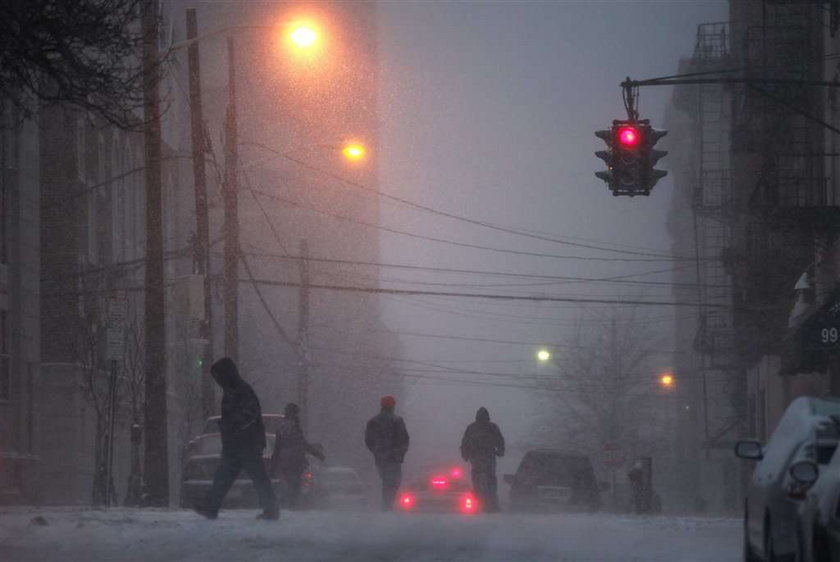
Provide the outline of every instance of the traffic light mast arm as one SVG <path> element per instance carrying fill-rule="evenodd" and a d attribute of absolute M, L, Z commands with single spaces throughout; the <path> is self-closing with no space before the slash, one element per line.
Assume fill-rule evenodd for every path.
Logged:
<path fill-rule="evenodd" d="M 794 105 L 788 101 L 760 87 L 762 85 L 791 85 L 825 87 L 833 88 L 840 87 L 840 81 L 778 79 L 768 78 L 742 78 L 720 77 L 701 78 L 691 77 L 696 75 L 689 74 L 684 77 L 676 76 L 657 78 L 645 80 L 632 80 L 628 77 L 621 85 L 628 115 L 632 119 L 639 114 L 635 106 L 638 98 L 638 88 L 644 86 L 698 85 L 709 84 L 743 84 L 775 102 L 839 135 L 840 130 L 818 117 Z"/>
<path fill-rule="evenodd" d="M 635 88 L 643 86 L 691 85 L 712 84 L 734 84 L 757 85 L 769 85 L 773 84 L 782 85 L 800 85 L 809 86 L 840 87 L 840 81 L 804 80 L 779 79 L 765 78 L 730 78 L 726 77 L 710 78 L 681 78 L 678 76 L 642 80 L 632 80 L 628 79 L 621 83 L 621 88 Z"/>

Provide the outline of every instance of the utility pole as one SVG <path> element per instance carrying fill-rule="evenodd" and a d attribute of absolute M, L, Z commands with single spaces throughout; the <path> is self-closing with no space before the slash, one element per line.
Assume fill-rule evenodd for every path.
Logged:
<path fill-rule="evenodd" d="M 308 369 L 308 350 L 309 298 L 308 244 L 306 239 L 300 239 L 300 286 L 298 318 L 298 402 L 302 411 L 301 418 L 301 424 L 304 431 L 308 430 L 308 420 L 309 416 L 308 401 L 309 376 Z"/>
<path fill-rule="evenodd" d="M 159 88 L 160 72 L 157 0 L 143 0 L 141 12 L 143 43 L 144 138 L 146 206 L 145 306 L 145 437 L 144 476 L 149 504 L 157 506 L 169 506 L 167 421 L 167 413 L 165 312 L 164 287 L 161 164 L 161 124 Z"/>
<path fill-rule="evenodd" d="M 234 39 L 228 37 L 229 102 L 226 116 L 225 155 L 225 163 L 223 193 L 224 197 L 224 288 L 225 322 L 225 355 L 235 359 L 238 357 L 238 266 L 240 249 L 239 242 L 237 162 L 238 158 L 238 137 L 236 113 L 235 64 Z"/>
<path fill-rule="evenodd" d="M 214 340 L 213 335 L 212 286 L 210 274 L 209 225 L 205 160 L 205 132 L 201 91 L 199 47 L 197 41 L 193 41 L 188 48 L 188 64 L 194 187 L 194 193 L 196 220 L 196 273 L 203 276 L 204 298 L 204 321 L 201 326 L 199 337 L 205 341 L 200 383 L 202 413 L 205 418 L 213 415 L 215 409 L 214 388 L 209 373 L 209 368 L 212 362 Z M 187 40 L 195 39 L 198 35 L 197 15 L 195 8 L 187 8 L 186 13 Z"/>

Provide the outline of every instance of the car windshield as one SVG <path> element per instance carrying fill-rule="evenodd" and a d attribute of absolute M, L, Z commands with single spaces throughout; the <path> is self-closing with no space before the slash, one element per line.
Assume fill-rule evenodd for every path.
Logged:
<path fill-rule="evenodd" d="M 283 420 L 283 416 L 278 414 L 263 414 L 262 417 L 265 428 L 267 433 L 274 433 L 279 422 Z M 200 434 L 204 434 L 219 433 L 219 428 L 218 424 L 220 417 L 218 416 L 213 416 L 206 420 Z"/>
<path fill-rule="evenodd" d="M 204 455 L 221 455 L 222 449 L 221 436 L 217 433 L 205 434 L 198 437 L 193 443 L 192 447 L 189 452 L 189 456 Z M 269 456 L 274 453 L 274 434 L 266 433 L 266 447 L 264 451 L 264 456 Z"/>
<path fill-rule="evenodd" d="M 591 479 L 592 468 L 588 458 L 568 455 L 549 453 L 530 453 L 524 457 L 517 473 L 517 478 L 539 485 L 546 485 L 569 486 L 575 487 L 583 484 L 585 480 Z"/>

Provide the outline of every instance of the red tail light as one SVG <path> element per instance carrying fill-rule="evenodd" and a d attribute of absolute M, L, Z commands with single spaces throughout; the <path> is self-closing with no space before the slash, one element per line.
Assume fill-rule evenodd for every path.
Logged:
<path fill-rule="evenodd" d="M 463 513 L 468 514 L 477 513 L 479 508 L 478 503 L 475 497 L 468 494 L 462 497 L 462 502 L 461 509 Z"/>
<path fill-rule="evenodd" d="M 411 510 L 414 506 L 415 503 L 414 496 L 408 493 L 400 494 L 399 501 L 399 507 L 404 510 Z"/>
<path fill-rule="evenodd" d="M 463 477 L 463 471 L 461 467 L 454 467 L 451 471 L 451 477 L 454 479 L 459 479 Z"/>

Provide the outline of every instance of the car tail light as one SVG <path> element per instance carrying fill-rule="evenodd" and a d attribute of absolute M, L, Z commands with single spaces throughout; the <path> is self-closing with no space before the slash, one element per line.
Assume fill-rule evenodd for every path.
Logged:
<path fill-rule="evenodd" d="M 459 479 L 463 477 L 463 469 L 460 467 L 455 467 L 451 470 L 450 474 L 453 479 Z"/>
<path fill-rule="evenodd" d="M 414 507 L 415 501 L 413 494 L 405 493 L 400 495 L 399 500 L 399 507 L 404 510 L 410 510 Z"/>
<path fill-rule="evenodd" d="M 475 497 L 469 494 L 462 496 L 461 511 L 466 514 L 478 513 L 478 503 Z"/>
<path fill-rule="evenodd" d="M 431 487 L 436 490 L 444 490 L 448 488 L 449 482 L 445 477 L 436 476 L 431 479 Z"/>
<path fill-rule="evenodd" d="M 314 477 L 313 473 L 309 471 L 303 473 L 302 478 L 302 485 L 305 487 L 310 487 L 313 485 L 313 481 Z"/>

